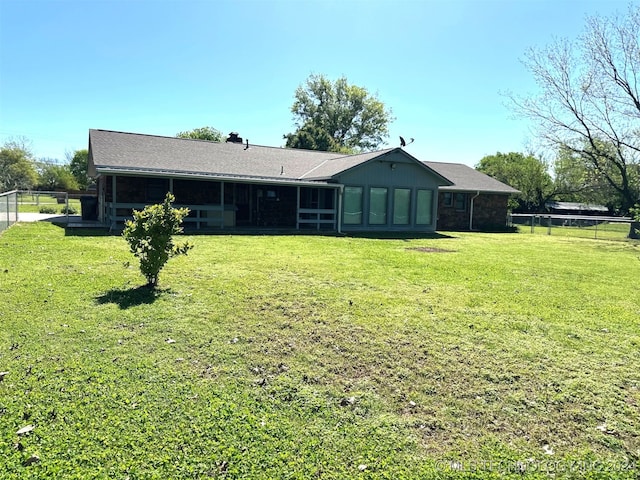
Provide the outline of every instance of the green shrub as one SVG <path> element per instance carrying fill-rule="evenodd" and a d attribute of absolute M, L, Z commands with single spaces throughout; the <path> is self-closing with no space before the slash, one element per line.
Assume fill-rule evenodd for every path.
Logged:
<path fill-rule="evenodd" d="M 64 214 L 74 215 L 78 213 L 78 210 L 73 206 L 66 206 L 61 209 L 61 213 Z"/>
<path fill-rule="evenodd" d="M 185 254 L 193 247 L 187 242 L 180 244 L 175 244 L 171 235 L 182 233 L 183 229 L 181 225 L 183 218 L 189 214 L 188 208 L 173 209 L 172 204 L 175 198 L 171 193 L 167 193 L 163 203 L 145 207 L 142 211 L 133 210 L 134 220 L 126 220 L 123 235 L 129 244 L 131 252 L 140 259 L 140 270 L 147 280 L 147 286 L 154 288 L 157 286 L 159 273 L 170 257 Z"/>
<path fill-rule="evenodd" d="M 55 207 L 49 206 L 43 206 L 39 208 L 39 213 L 46 214 L 55 214 L 57 213 L 57 209 Z"/>

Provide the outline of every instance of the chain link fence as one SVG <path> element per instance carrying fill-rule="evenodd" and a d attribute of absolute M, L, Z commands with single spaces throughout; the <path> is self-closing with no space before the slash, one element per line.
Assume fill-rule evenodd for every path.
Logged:
<path fill-rule="evenodd" d="M 518 227 L 518 231 L 524 233 L 554 235 L 573 237 L 615 240 L 624 240 L 630 238 L 634 238 L 635 230 L 640 227 L 637 222 L 633 222 L 631 218 L 623 217 L 575 215 L 530 214 L 509 214 L 509 225 Z"/>
<path fill-rule="evenodd" d="M 18 218 L 18 191 L 10 191 L 12 192 L 0 193 L 0 233 L 16 222 Z"/>

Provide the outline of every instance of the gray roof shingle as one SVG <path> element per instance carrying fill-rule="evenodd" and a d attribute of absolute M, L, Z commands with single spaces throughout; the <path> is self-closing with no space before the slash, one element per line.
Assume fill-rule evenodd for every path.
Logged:
<path fill-rule="evenodd" d="M 495 179 L 464 164 L 456 163 L 432 162 L 423 162 L 428 166 L 442 176 L 452 181 L 454 185 L 450 186 L 442 187 L 443 190 L 454 191 L 477 192 L 489 193 L 512 194 L 520 193 L 519 191 Z"/>
<path fill-rule="evenodd" d="M 92 161 L 98 173 L 108 171 L 129 170 L 202 174 L 217 176 L 230 176 L 248 178 L 269 178 L 281 180 L 299 180 L 308 172 L 326 160 L 345 155 L 334 153 L 249 145 L 248 150 L 244 144 L 224 143 L 100 130 L 89 130 L 89 143 Z"/>
<path fill-rule="evenodd" d="M 518 193 L 518 191 L 463 164 L 435 162 L 420 162 L 399 148 L 394 148 L 353 155 L 338 153 L 261 146 L 232 143 L 225 143 L 92 129 L 89 131 L 90 173 L 136 172 L 195 175 L 214 177 L 272 180 L 280 182 L 309 182 L 326 181 L 345 171 L 397 150 L 441 176 L 444 184 L 454 183 L 443 188 L 448 190 L 502 193 Z"/>

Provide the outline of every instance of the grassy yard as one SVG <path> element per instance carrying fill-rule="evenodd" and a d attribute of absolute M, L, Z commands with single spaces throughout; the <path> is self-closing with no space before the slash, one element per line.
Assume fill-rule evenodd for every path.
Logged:
<path fill-rule="evenodd" d="M 196 248 L 187 256 L 171 260 L 160 276 L 160 292 L 150 294 L 123 239 L 115 236 L 66 235 L 63 229 L 43 223 L 14 225 L 0 236 L 0 371 L 5 372 L 0 390 L 0 478 L 305 478 L 637 478 L 640 452 L 640 244 L 524 234 L 453 234 L 441 238 L 381 239 L 308 236 L 190 236 Z M 19 435 L 17 430 L 30 425 L 33 431 Z"/>
<path fill-rule="evenodd" d="M 574 237 L 592 239 L 617 240 L 627 241 L 630 229 L 630 223 L 601 222 L 597 225 L 581 226 L 574 225 L 572 226 L 560 226 L 558 225 L 552 226 L 550 230 L 547 226 L 536 225 L 533 232 L 534 234 L 543 235 L 559 236 Z M 518 232 L 525 234 L 531 234 L 531 225 L 518 225 Z"/>
<path fill-rule="evenodd" d="M 52 195 L 43 194 L 41 195 L 36 193 L 30 194 L 23 193 L 19 195 L 18 208 L 19 213 L 39 213 L 44 208 L 54 209 L 59 214 L 65 206 L 65 203 L 58 203 L 57 198 Z M 69 199 L 68 201 L 70 209 L 73 209 L 79 213 L 81 209 L 80 199 Z"/>

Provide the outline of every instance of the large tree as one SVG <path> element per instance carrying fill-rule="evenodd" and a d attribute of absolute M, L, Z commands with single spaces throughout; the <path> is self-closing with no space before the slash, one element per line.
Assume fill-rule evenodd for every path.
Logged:
<path fill-rule="evenodd" d="M 46 190 L 79 190 L 79 185 L 69 166 L 67 165 L 60 165 L 49 159 L 45 159 L 40 162 L 38 186 Z"/>
<path fill-rule="evenodd" d="M 510 95 L 515 111 L 535 122 L 540 136 L 552 146 L 566 148 L 592 168 L 619 195 L 621 211 L 627 212 L 640 197 L 639 178 L 635 176 L 640 160 L 640 44 L 638 34 L 640 27 L 640 7 L 630 6 L 626 16 L 610 18 L 596 16 L 587 18 L 585 33 L 574 42 L 562 38 L 543 49 L 532 48 L 526 53 L 525 65 L 533 75 L 540 90 L 540 95 L 525 97 Z"/>
<path fill-rule="evenodd" d="M 353 149 L 341 147 L 327 131 L 311 122 L 308 123 L 299 128 L 295 133 L 288 134 L 284 137 L 287 141 L 285 145 L 289 148 L 326 151 L 337 152 L 352 153 Z"/>
<path fill-rule="evenodd" d="M 505 153 L 498 152 L 494 155 L 486 156 L 476 165 L 476 169 L 490 176 L 519 190 L 521 193 L 510 200 L 509 204 L 511 208 L 521 211 L 532 212 L 544 211 L 545 203 L 557 193 L 552 179 L 547 170 L 547 165 L 541 160 L 533 156 L 515 152 Z"/>
<path fill-rule="evenodd" d="M 561 200 L 604 205 L 613 211 L 621 211 L 623 200 L 618 190 L 614 188 L 608 180 L 606 175 L 583 156 L 566 147 L 561 147 L 553 165 L 556 188 L 563 194 L 558 198 Z M 637 177 L 640 172 L 637 166 L 630 165 L 628 169 L 631 178 Z M 616 171 L 609 171 L 608 176 L 616 178 Z"/>
<path fill-rule="evenodd" d="M 80 149 L 75 151 L 71 154 L 67 152 L 68 167 L 76 181 L 80 189 L 85 189 L 94 182 L 88 175 L 88 149 Z"/>
<path fill-rule="evenodd" d="M 190 130 L 177 133 L 176 137 L 180 138 L 193 139 L 203 140 L 217 142 L 222 142 L 224 138 L 221 132 L 215 128 L 208 126 L 197 128 Z"/>
<path fill-rule="evenodd" d="M 298 148 L 308 148 L 320 150 L 357 152 L 374 150 L 380 146 L 388 136 L 388 126 L 393 119 L 391 112 L 379 99 L 364 88 L 349 84 L 346 78 L 342 77 L 333 82 L 323 75 L 311 74 L 305 82 L 296 89 L 291 109 L 296 127 L 295 132 L 284 135 L 287 147 Z"/>
<path fill-rule="evenodd" d="M 38 177 L 34 162 L 33 156 L 27 142 L 23 139 L 21 140 L 13 140 L 6 142 L 0 150 L 0 191 L 4 191 L 16 189 L 32 189 L 37 183 Z"/>

